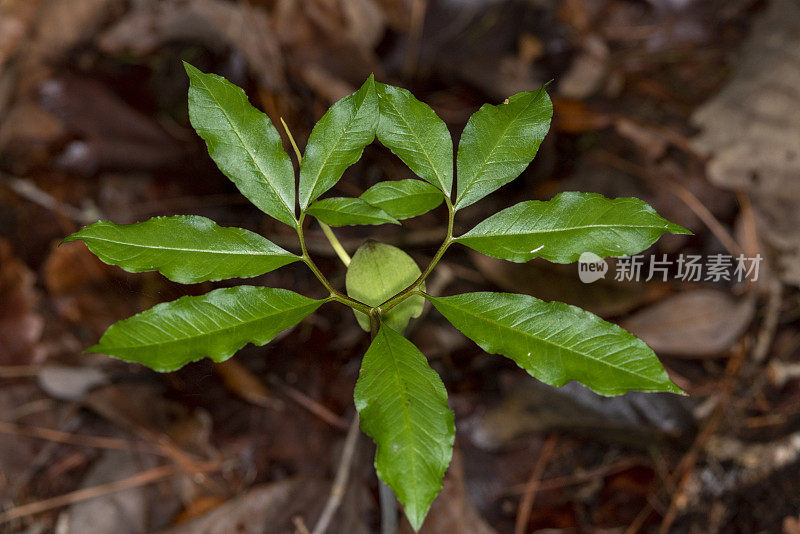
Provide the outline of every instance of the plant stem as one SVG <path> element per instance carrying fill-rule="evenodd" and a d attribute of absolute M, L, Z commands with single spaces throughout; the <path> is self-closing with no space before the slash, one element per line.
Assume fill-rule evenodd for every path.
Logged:
<path fill-rule="evenodd" d="M 339 258 L 346 267 L 350 265 L 351 258 L 341 244 L 329 225 L 319 220 L 318 222 L 329 242 Z"/>
<path fill-rule="evenodd" d="M 396 534 L 398 525 L 397 516 L 397 505 L 396 498 L 390 487 L 382 480 L 378 479 L 379 487 L 379 492 L 381 515 L 381 534 Z"/>
<path fill-rule="evenodd" d="M 417 279 L 404 289 L 388 299 L 379 305 L 384 313 L 388 311 L 409 297 L 419 288 L 441 259 L 453 241 L 453 232 L 454 216 L 455 212 L 452 203 L 449 198 L 445 194 L 445 202 L 448 209 L 448 224 L 447 233 L 443 242 L 426 268 Z"/>
<path fill-rule="evenodd" d="M 287 135 L 296 155 L 298 162 L 298 164 L 302 163 L 302 156 L 300 151 L 294 139 L 292 134 L 283 118 L 280 116 L 280 121 Z"/>
<path fill-rule="evenodd" d="M 308 253 L 305 241 L 303 229 L 303 224 L 306 214 L 302 212 L 298 220 L 297 231 L 302 253 L 301 259 L 309 268 L 315 276 L 330 293 L 329 299 L 338 301 L 369 316 L 374 308 L 360 301 L 350 298 L 334 288 L 322 273 Z"/>

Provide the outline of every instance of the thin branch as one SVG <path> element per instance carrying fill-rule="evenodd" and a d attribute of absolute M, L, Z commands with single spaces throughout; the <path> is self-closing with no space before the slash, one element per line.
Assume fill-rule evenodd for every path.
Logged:
<path fill-rule="evenodd" d="M 128 478 L 75 491 L 51 498 L 13 508 L 0 514 L 0 525 L 21 518 L 41 513 L 72 504 L 137 487 L 144 486 L 181 473 L 182 469 L 173 465 L 164 465 L 139 473 Z M 195 473 L 203 473 L 217 470 L 221 467 L 218 461 L 196 465 Z"/>
<path fill-rule="evenodd" d="M 346 267 L 350 265 L 351 258 L 335 235 L 330 226 L 323 222 L 318 220 L 319 225 L 322 229 L 324 234 L 330 243 L 333 249 L 339 258 Z"/>
<path fill-rule="evenodd" d="M 551 457 L 558 439 L 554 434 L 547 438 L 543 445 L 538 459 L 532 471 L 518 506 L 514 534 L 523 534 L 526 532 L 536 494 L 540 487 L 543 473 L 545 468 Z"/>
<path fill-rule="evenodd" d="M 359 435 L 359 415 L 356 413 L 350 425 L 343 447 L 342 453 L 331 490 L 322 512 L 311 534 L 323 534 L 327 529 L 335 513 L 339 507 L 346 489 Z"/>

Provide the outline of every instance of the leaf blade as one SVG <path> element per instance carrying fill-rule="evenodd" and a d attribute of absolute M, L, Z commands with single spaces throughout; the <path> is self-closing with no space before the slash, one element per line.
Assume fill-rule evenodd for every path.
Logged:
<path fill-rule="evenodd" d="M 246 278 L 260 275 L 301 259 L 257 234 L 241 228 L 219 226 L 209 219 L 198 216 L 179 215 L 171 217 L 156 217 L 142 222 L 124 225 L 101 221 L 93 224 L 67 237 L 64 241 L 82 240 L 92 252 L 105 263 L 118 266 L 129 272 L 136 273 L 150 271 L 158 271 L 172 281 L 186 284 L 235 278 Z"/>
<path fill-rule="evenodd" d="M 454 208 L 458 210 L 472 204 L 511 181 L 522 173 L 535 156 L 541 143 L 548 132 L 552 113 L 552 104 L 543 86 L 539 91 L 517 93 L 498 106 L 486 104 L 470 117 L 460 139 L 456 160 L 457 176 L 457 195 Z"/>
<path fill-rule="evenodd" d="M 301 210 L 305 210 L 309 204 L 336 184 L 346 169 L 360 158 L 364 148 L 374 140 L 379 115 L 374 78 L 372 74 L 358 91 L 336 102 L 315 125 L 310 135 L 301 163 L 299 182 L 299 196 Z"/>
<path fill-rule="evenodd" d="M 373 438 L 377 445 L 375 465 L 379 477 L 391 487 L 404 507 L 404 511 L 415 530 L 420 528 L 432 502 L 441 490 L 443 476 L 451 460 L 455 434 L 454 415 L 447 405 L 447 394 L 441 379 L 429 365 L 423 354 L 409 341 L 384 323 L 365 354 L 354 394 L 356 408 L 360 414 L 362 430 Z"/>
<path fill-rule="evenodd" d="M 238 286 L 230 288 L 217 289 L 201 296 L 186 296 L 171 302 L 162 303 L 136 315 L 113 324 L 100 339 L 99 343 L 86 351 L 101 353 L 131 362 L 141 363 L 159 372 L 173 371 L 188 363 L 207 357 L 217 362 L 224 361 L 249 342 L 259 346 L 266 344 L 282 331 L 293 326 L 321 306 L 326 301 L 311 299 L 287 290 L 252 286 Z"/>
<path fill-rule="evenodd" d="M 610 396 L 622 394 L 632 390 L 683 393 L 670 379 L 657 357 L 645 343 L 621 328 L 579 308 L 559 302 L 545 302 L 527 295 L 502 293 L 480 292 L 444 297 L 426 297 L 449 322 L 487 352 L 507 356 L 534 377 L 550 385 L 561 386 L 574 379 L 600 394 Z"/>
<path fill-rule="evenodd" d="M 331 226 L 360 225 L 400 224 L 397 219 L 388 214 L 382 209 L 359 198 L 333 197 L 315 201 L 306 209 L 306 213 Z"/>
<path fill-rule="evenodd" d="M 453 174 L 453 145 L 450 133 L 446 125 L 428 105 L 416 99 L 408 90 L 394 86 L 376 83 L 380 113 L 377 136 L 381 143 L 388 148 L 404 162 L 415 174 L 436 187 L 449 196 L 452 190 Z"/>
<path fill-rule="evenodd" d="M 444 200 L 443 194 L 436 186 L 424 181 L 413 179 L 404 179 L 378 182 L 365 191 L 359 198 L 374 206 L 379 207 L 391 216 L 399 220 L 405 219 L 421 215 L 439 206 Z"/>
<path fill-rule="evenodd" d="M 295 186 L 294 173 L 290 159 L 284 150 L 280 136 L 267 115 L 252 106 L 243 90 L 220 76 L 203 72 L 184 61 L 184 66 L 190 79 L 189 98 L 189 115 L 191 124 L 206 144 L 210 155 L 222 172 L 235 184 L 239 191 L 265 213 L 295 228 Z"/>
<path fill-rule="evenodd" d="M 662 218 L 649 205 L 638 199 L 631 197 L 610 199 L 594 193 L 564 192 L 547 201 L 525 201 L 494 214 L 454 240 L 486 255 L 515 262 L 525 262 L 538 256 L 556 263 L 567 263 L 577 261 L 583 252 L 592 252 L 602 257 L 638 254 L 650 246 L 665 233 L 688 234 L 692 232 Z"/>

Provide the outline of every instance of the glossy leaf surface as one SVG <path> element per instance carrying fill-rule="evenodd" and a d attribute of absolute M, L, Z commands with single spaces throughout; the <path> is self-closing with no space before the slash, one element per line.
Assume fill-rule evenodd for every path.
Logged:
<path fill-rule="evenodd" d="M 439 376 L 429 365 L 424 355 L 409 341 L 384 323 L 364 356 L 354 394 L 355 404 L 360 416 L 362 430 L 374 439 L 377 445 L 375 465 L 378 476 L 394 491 L 414 529 L 420 528 L 431 504 L 442 488 L 443 476 L 451 460 L 455 433 L 454 414 L 448 407 L 446 390 Z"/>
<path fill-rule="evenodd" d="M 453 178 L 453 146 L 451 137 L 446 125 L 428 105 L 418 100 L 406 89 L 378 83 L 377 88 L 380 111 L 380 121 L 377 132 L 378 139 L 405 163 L 417 175 L 438 188 L 447 195 L 451 195 Z"/>
<path fill-rule="evenodd" d="M 379 182 L 368 189 L 359 198 L 381 209 L 396 219 L 401 220 L 421 215 L 439 206 L 444 200 L 442 192 L 436 187 L 424 181 L 413 179 L 405 179 Z"/>
<path fill-rule="evenodd" d="M 157 271 L 173 281 L 181 283 L 191 283 L 257 276 L 301 259 L 257 234 L 241 228 L 219 226 L 209 219 L 199 216 L 179 215 L 171 217 L 157 217 L 138 223 L 123 225 L 102 221 L 93 224 L 67 237 L 65 241 L 81 240 L 105 263 L 118 266 L 129 272 Z"/>
<path fill-rule="evenodd" d="M 665 233 L 687 234 L 691 232 L 660 217 L 653 208 L 637 198 L 621 198 L 609 199 L 601 195 L 592 193 L 564 192 L 548 201 L 530 201 L 522 202 L 490 216 L 464 235 L 457 237 L 456 241 L 487 255 L 516 262 L 525 262 L 535 257 L 541 257 L 556 263 L 567 263 L 577 261 L 582 253 L 591 252 L 601 257 L 615 257 L 636 254 L 646 249 Z"/>
<path fill-rule="evenodd" d="M 382 209 L 359 198 L 334 197 L 319 200 L 311 204 L 305 211 L 310 215 L 331 226 L 360 225 L 377 225 L 389 223 L 399 224 L 398 220 L 387 213 Z"/>
<path fill-rule="evenodd" d="M 336 184 L 346 169 L 360 158 L 364 148 L 374 140 L 379 114 L 374 78 L 370 76 L 359 90 L 335 103 L 316 124 L 311 133 L 302 160 L 299 181 L 299 196 L 301 209 L 305 209 L 309 204 Z"/>
<path fill-rule="evenodd" d="M 471 116 L 460 139 L 457 157 L 457 194 L 455 208 L 461 209 L 477 201 L 511 181 L 521 174 L 533 159 L 548 131 L 552 114 L 552 104 L 544 88 L 534 92 L 524 92 L 513 95 L 504 103 L 497 106 L 486 104 Z"/>
<path fill-rule="evenodd" d="M 241 193 L 267 214 L 295 228 L 295 186 L 294 173 L 290 159 L 283 148 L 280 136 L 266 115 L 251 105 L 242 89 L 218 75 L 204 73 L 189 64 L 184 63 L 190 82 L 188 99 L 191 124 L 207 145 L 210 156 L 225 175 L 233 181 Z"/>
<path fill-rule="evenodd" d="M 550 385 L 561 386 L 572 380 L 576 380 L 600 394 L 610 396 L 623 394 L 631 390 L 682 393 L 669 377 L 653 351 L 642 341 L 623 329 L 579 308 L 559 302 L 545 302 L 530 296 L 504 293 L 478 292 L 445 297 L 428 297 L 432 303 L 454 326 L 488 353 L 501 354 L 511 359 L 533 376 Z"/>
<path fill-rule="evenodd" d="M 150 309 L 116 323 L 107 330 L 98 343 L 86 351 L 117 357 L 127 361 L 140 363 L 160 372 L 174 371 L 188 363 L 207 357 L 217 362 L 224 361 L 249 342 L 261 346 L 270 341 L 279 333 L 296 324 L 319 307 L 325 301 L 311 299 L 287 290 L 249 286 L 239 286 L 230 288 L 218 289 L 201 296 L 186 296 L 171 302 L 159 304 Z"/>

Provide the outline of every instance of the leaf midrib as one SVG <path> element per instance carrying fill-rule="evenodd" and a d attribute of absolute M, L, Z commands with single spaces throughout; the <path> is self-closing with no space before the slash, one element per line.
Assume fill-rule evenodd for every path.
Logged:
<path fill-rule="evenodd" d="M 407 129 L 411 134 L 418 147 L 420 152 L 423 153 L 439 184 L 440 188 L 444 193 L 445 185 L 444 180 L 440 175 L 429 154 L 425 149 L 425 145 L 421 141 L 416 132 L 411 126 L 411 125 L 397 107 L 390 101 L 389 104 L 391 106 L 395 113 L 405 125 Z"/>
<path fill-rule="evenodd" d="M 295 220 L 294 209 L 290 208 L 283 197 L 269 180 L 268 175 L 261 166 L 260 162 L 255 156 L 250 147 L 241 136 L 227 112 L 203 78 L 199 77 L 198 79 L 206 91 L 210 96 L 228 123 L 231 129 L 245 150 L 264 178 L 263 182 L 269 187 L 286 210 L 292 220 Z"/>
<path fill-rule="evenodd" d="M 468 316 L 485 322 L 502 329 L 525 336 L 529 337 L 534 340 L 566 351 L 573 354 L 598 363 L 634 377 L 640 378 L 654 384 L 659 385 L 660 383 L 648 377 L 633 372 L 627 369 L 616 366 L 604 360 L 594 358 L 587 354 L 578 352 L 574 349 L 567 347 L 543 338 L 537 337 L 531 334 L 514 328 L 479 314 L 475 314 L 451 304 L 450 307 Z M 441 302 L 443 299 L 436 299 Z"/>
<path fill-rule="evenodd" d="M 472 234 L 472 231 L 454 239 L 459 240 L 466 238 L 472 239 L 486 237 L 500 237 L 524 235 L 530 235 L 565 232 L 579 230 L 603 228 L 624 229 L 646 229 L 670 231 L 662 226 L 638 225 L 608 224 L 598 224 L 594 225 L 585 225 L 570 227 L 524 231 L 519 231 L 500 233 L 488 233 Z"/>
<path fill-rule="evenodd" d="M 506 137 L 508 132 L 513 124 L 516 123 L 519 118 L 538 98 L 533 98 L 530 102 L 519 111 L 506 125 L 501 136 L 498 137 L 496 142 L 476 173 L 473 178 L 461 194 L 459 194 L 456 200 L 456 206 L 459 207 L 461 202 L 470 190 L 478 181 L 483 181 L 479 179 L 485 168 L 489 163 L 500 145 L 502 140 Z M 497 109 L 499 106 L 492 106 Z M 500 104 L 501 106 L 509 104 Z"/>
<path fill-rule="evenodd" d="M 212 254 L 239 255 L 244 256 L 254 256 L 277 257 L 296 256 L 286 251 L 283 253 L 264 252 L 256 251 L 250 252 L 204 249 L 195 249 L 179 247 L 169 247 L 131 243 L 93 236 L 80 237 L 81 240 L 92 240 L 101 241 L 114 244 L 140 248 L 159 250 L 166 250 L 180 252 L 194 252 Z"/>
<path fill-rule="evenodd" d="M 390 355 L 394 372 L 395 381 L 399 391 L 400 402 L 406 429 L 407 429 L 407 435 L 414 435 L 414 428 L 410 416 L 410 408 L 404 401 L 403 394 L 404 390 L 398 365 L 388 336 L 384 330 L 383 335 L 385 344 L 386 342 L 387 351 Z M 412 446 L 407 448 L 411 452 L 407 455 L 410 459 L 411 467 L 409 470 L 414 481 L 418 481 L 418 463 L 416 460 L 416 447 L 413 446 L 414 438 L 410 439 Z M 416 484 L 410 484 L 414 496 L 413 501 L 415 508 L 418 503 L 419 495 L 418 489 Z M 382 328 L 390 328 L 383 324 Z"/>
<path fill-rule="evenodd" d="M 311 303 L 285 309 L 274 309 L 273 312 L 247 321 L 241 321 L 231 326 L 209 330 L 197 335 L 187 335 L 161 342 L 145 344 L 104 346 L 101 339 L 97 349 L 111 350 L 124 349 L 142 349 L 150 347 L 155 347 L 184 342 L 188 339 L 202 338 L 245 326 L 285 313 L 296 311 L 313 304 Z M 220 309 L 215 305 L 211 305 L 215 308 Z M 229 312 L 225 311 L 230 315 L 234 315 Z"/>

